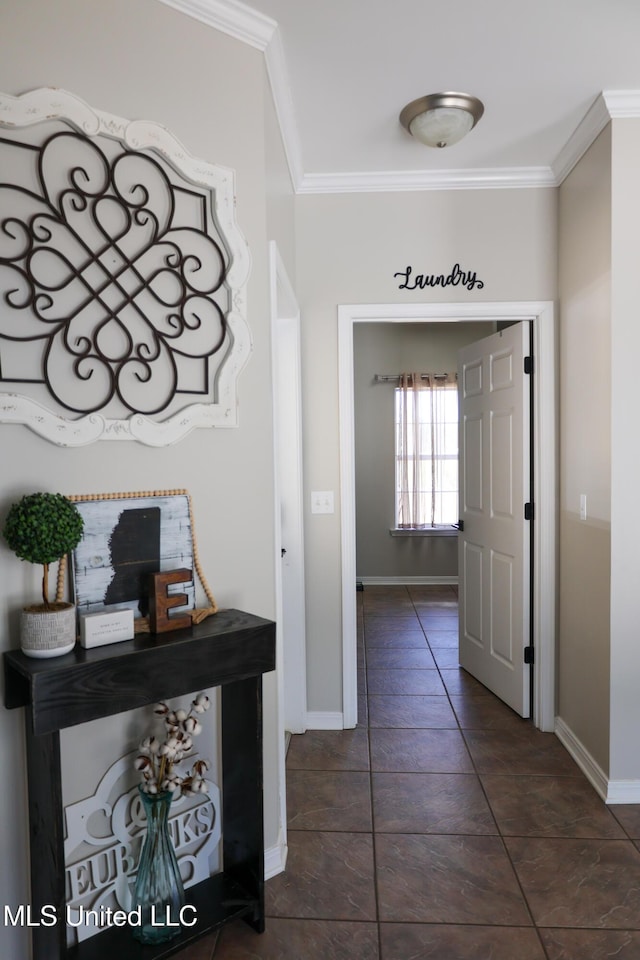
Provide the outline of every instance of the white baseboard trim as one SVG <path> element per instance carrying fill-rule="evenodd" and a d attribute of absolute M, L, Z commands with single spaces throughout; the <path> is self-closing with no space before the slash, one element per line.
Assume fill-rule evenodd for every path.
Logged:
<path fill-rule="evenodd" d="M 413 585 L 458 585 L 458 576 L 401 576 L 399 577 L 357 577 L 356 580 L 364 585 L 404 585 L 408 586 Z"/>
<path fill-rule="evenodd" d="M 332 712 L 312 711 L 306 713 L 306 730 L 340 730 L 344 729 L 344 716 L 342 712 Z"/>
<path fill-rule="evenodd" d="M 596 791 L 608 805 L 624 804 L 631 803 L 635 804 L 640 803 L 640 780 L 610 780 L 573 732 L 559 716 L 555 723 L 555 732 L 561 742 L 576 762 Z"/>
<path fill-rule="evenodd" d="M 585 775 L 596 791 L 606 803 L 607 802 L 608 790 L 608 780 L 603 770 L 568 726 L 560 717 L 556 717 L 555 724 L 555 734 Z"/>
<path fill-rule="evenodd" d="M 606 800 L 607 804 L 611 805 L 620 804 L 636 804 L 640 803 L 640 780 L 610 780 L 608 784 L 608 792 Z"/>
<path fill-rule="evenodd" d="M 287 844 L 281 840 L 271 847 L 264 850 L 264 877 L 265 881 L 285 871 L 288 852 Z"/>

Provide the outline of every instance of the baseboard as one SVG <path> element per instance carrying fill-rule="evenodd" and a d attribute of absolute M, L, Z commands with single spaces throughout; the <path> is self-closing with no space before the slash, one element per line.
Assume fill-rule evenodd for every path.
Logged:
<path fill-rule="evenodd" d="M 330 712 L 312 711 L 306 713 L 306 730 L 340 730 L 344 729 L 344 717 L 342 712 Z"/>
<path fill-rule="evenodd" d="M 607 804 L 611 805 L 620 804 L 636 804 L 640 803 L 640 780 L 610 780 L 608 784 L 608 794 L 606 800 Z"/>
<path fill-rule="evenodd" d="M 608 790 L 608 779 L 602 769 L 574 733 L 560 717 L 556 717 L 555 724 L 555 734 L 585 775 L 601 798 L 607 802 Z"/>
<path fill-rule="evenodd" d="M 358 577 L 357 579 L 363 586 L 370 585 L 404 585 L 408 586 L 413 585 L 445 585 L 458 586 L 458 576 L 401 576 L 399 577 Z"/>
<path fill-rule="evenodd" d="M 609 805 L 632 803 L 640 803 L 640 780 L 610 780 L 573 732 L 561 718 L 556 718 L 555 731 L 558 738 L 578 765 L 601 798 Z"/>
<path fill-rule="evenodd" d="M 265 881 L 285 871 L 288 849 L 285 841 L 281 840 L 270 848 L 265 849 L 264 858 L 264 877 Z"/>

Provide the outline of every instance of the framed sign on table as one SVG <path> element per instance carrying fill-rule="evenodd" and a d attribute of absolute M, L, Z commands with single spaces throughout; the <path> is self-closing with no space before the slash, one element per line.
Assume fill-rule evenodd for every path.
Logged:
<path fill-rule="evenodd" d="M 74 599 L 79 615 L 132 609 L 137 631 L 148 629 L 149 601 L 149 580 L 151 574 L 185 568 L 192 571 L 192 578 L 168 589 L 184 595 L 186 603 L 174 609 L 175 614 L 188 613 L 194 623 L 217 611 L 217 605 L 204 579 L 198 558 L 194 531 L 191 498 L 186 490 L 163 491 L 69 496 L 80 512 L 84 522 L 83 536 L 71 555 L 70 562 Z M 209 601 L 209 607 L 196 609 L 196 576 L 199 580 Z M 59 574 L 59 594 L 63 590 Z"/>

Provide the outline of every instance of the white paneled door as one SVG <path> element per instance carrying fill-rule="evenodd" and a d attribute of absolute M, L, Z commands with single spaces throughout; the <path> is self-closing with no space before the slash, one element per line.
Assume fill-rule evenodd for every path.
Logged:
<path fill-rule="evenodd" d="M 525 358 L 529 353 L 529 323 L 520 322 L 460 350 L 458 361 L 460 412 L 460 501 L 459 566 L 460 604 L 459 657 L 460 665 L 523 717 L 530 717 L 530 650 L 530 538 L 531 534 L 530 431 L 530 376 L 525 371 Z"/>

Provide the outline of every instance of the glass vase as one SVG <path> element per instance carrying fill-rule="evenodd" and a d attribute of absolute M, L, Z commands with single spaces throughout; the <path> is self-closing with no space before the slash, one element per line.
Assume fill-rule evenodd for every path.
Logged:
<path fill-rule="evenodd" d="M 140 858 L 134 891 L 132 907 L 139 912 L 139 924 L 133 926 L 133 936 L 143 944 L 156 944 L 172 939 L 181 933 L 180 912 L 185 903 L 184 889 L 173 845 L 168 828 L 168 817 L 173 795 L 171 791 L 149 794 L 138 788 L 146 814 L 147 827 Z"/>

